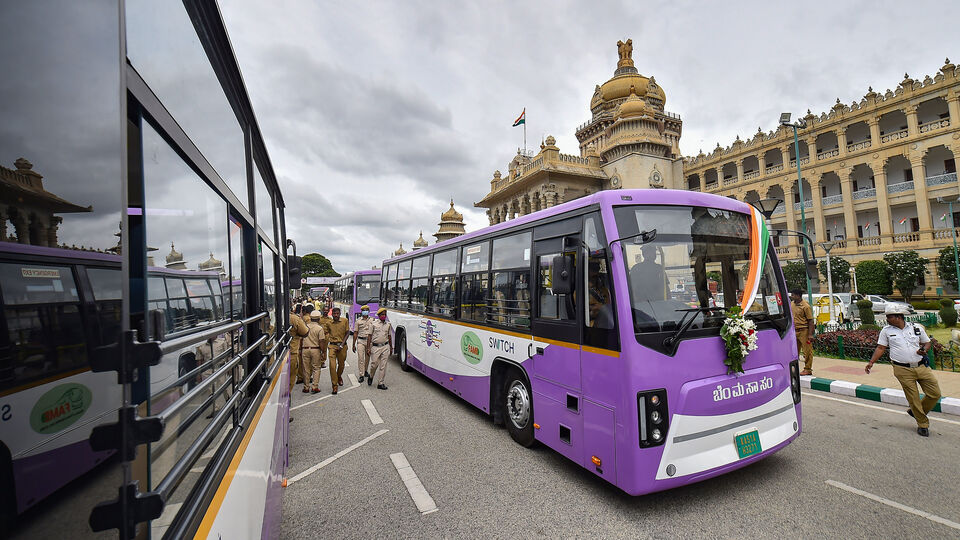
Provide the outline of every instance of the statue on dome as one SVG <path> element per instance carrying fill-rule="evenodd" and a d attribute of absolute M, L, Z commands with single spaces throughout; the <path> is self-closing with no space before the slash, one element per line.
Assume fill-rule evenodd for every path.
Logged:
<path fill-rule="evenodd" d="M 619 56 L 618 67 L 629 66 L 633 66 L 632 55 L 632 39 L 628 39 L 626 42 L 620 41 L 617 42 L 618 52 Z"/>

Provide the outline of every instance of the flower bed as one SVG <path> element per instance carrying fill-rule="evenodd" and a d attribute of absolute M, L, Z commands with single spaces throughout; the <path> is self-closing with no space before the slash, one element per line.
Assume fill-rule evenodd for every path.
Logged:
<path fill-rule="evenodd" d="M 812 345 L 815 353 L 838 358 L 868 361 L 876 348 L 879 334 L 879 330 L 869 329 L 858 329 L 856 330 L 841 330 L 830 332 L 826 332 L 815 335 Z M 933 343 L 931 348 L 934 355 L 934 363 L 931 367 L 953 371 L 959 369 L 960 365 L 952 352 L 936 339 L 932 339 Z M 890 362 L 888 351 L 880 357 L 879 362 Z"/>

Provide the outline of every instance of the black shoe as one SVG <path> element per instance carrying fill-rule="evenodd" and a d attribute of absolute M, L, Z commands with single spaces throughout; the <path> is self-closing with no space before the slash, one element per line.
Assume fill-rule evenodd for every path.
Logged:
<path fill-rule="evenodd" d="M 906 412 L 910 417 L 914 417 L 915 419 L 915 416 L 912 410 L 913 409 L 908 408 Z"/>
<path fill-rule="evenodd" d="M 368 373 L 370 372 L 364 372 L 364 377 L 368 379 L 372 378 L 370 377 L 372 376 Z"/>
<path fill-rule="evenodd" d="M 368 377 L 367 380 L 367 382 L 368 386 L 372 385 L 373 382 L 372 377 Z"/>
<path fill-rule="evenodd" d="M 387 390 L 388 389 L 387 386 L 382 383 L 381 383 L 377 385 L 377 389 L 383 390 Z"/>
<path fill-rule="evenodd" d="M 918 435 L 925 437 L 929 437 L 929 432 L 928 428 L 920 427 L 918 427 L 917 430 Z"/>
<path fill-rule="evenodd" d="M 364 381 L 364 377 L 362 374 L 358 379 L 358 383 L 362 383 Z"/>

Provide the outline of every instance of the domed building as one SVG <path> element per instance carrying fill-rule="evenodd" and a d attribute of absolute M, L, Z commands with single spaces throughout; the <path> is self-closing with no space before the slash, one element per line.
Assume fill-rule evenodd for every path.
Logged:
<path fill-rule="evenodd" d="M 589 106 L 591 118 L 574 132 L 580 144 L 579 155 L 562 154 L 553 135 L 545 138 L 537 155 L 529 156 L 519 151 L 508 166 L 509 173 L 505 179 L 500 171 L 494 171 L 489 194 L 474 205 L 486 209 L 490 224 L 494 224 L 581 197 L 600 190 L 630 188 L 683 188 L 683 163 L 678 144 L 682 129 L 680 116 L 665 110 L 666 95 L 653 76 L 647 77 L 640 74 L 632 59 L 633 40 L 618 43 L 619 59 L 612 78 L 596 87 Z"/>
<path fill-rule="evenodd" d="M 207 260 L 198 264 L 198 270 L 206 272 L 217 272 L 221 277 L 226 275 L 223 265 L 222 261 L 215 259 L 213 253 L 210 253 L 210 258 Z"/>
<path fill-rule="evenodd" d="M 180 270 L 188 270 L 182 253 L 175 250 L 174 243 L 171 241 L 171 251 L 165 258 L 166 263 L 165 267 L 169 269 Z"/>
<path fill-rule="evenodd" d="M 421 229 L 418 239 L 414 241 L 413 246 L 414 251 L 428 246 L 428 242 L 424 239 L 422 233 Z"/>
<path fill-rule="evenodd" d="M 449 209 L 441 215 L 438 232 L 434 234 L 438 243 L 443 241 L 449 239 L 465 234 L 465 227 L 462 214 L 456 211 L 453 200 L 451 199 Z"/>
<path fill-rule="evenodd" d="M 393 256 L 399 256 L 407 253 L 407 251 L 403 249 L 402 244 L 402 242 L 401 242 L 398 249 L 393 253 Z"/>

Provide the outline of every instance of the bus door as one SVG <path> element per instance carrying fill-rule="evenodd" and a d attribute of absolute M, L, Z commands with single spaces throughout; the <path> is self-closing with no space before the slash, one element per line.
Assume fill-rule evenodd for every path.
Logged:
<path fill-rule="evenodd" d="M 580 412 L 581 390 L 580 356 L 581 312 L 577 304 L 582 301 L 582 293 L 576 289 L 580 271 L 580 236 L 578 232 L 562 236 L 534 241 L 534 274 L 536 285 L 534 293 L 534 313 L 532 321 L 531 374 L 535 420 L 542 427 L 535 433 L 538 439 L 576 462 L 581 462 L 583 439 L 583 420 Z"/>

